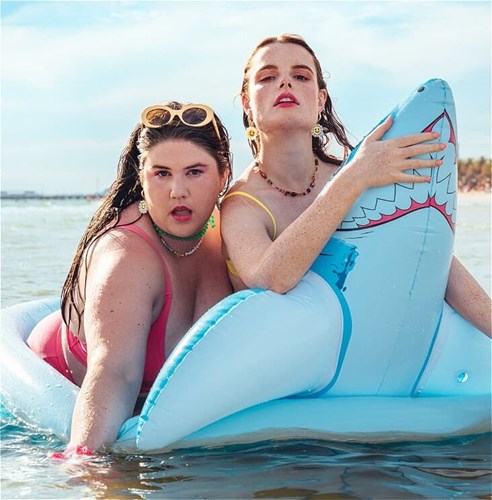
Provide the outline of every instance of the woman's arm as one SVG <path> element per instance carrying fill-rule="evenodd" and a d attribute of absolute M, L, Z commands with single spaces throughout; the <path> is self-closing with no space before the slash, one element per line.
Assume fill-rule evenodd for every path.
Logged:
<path fill-rule="evenodd" d="M 131 416 L 140 390 L 144 368 L 147 338 L 152 322 L 153 303 L 162 291 L 162 274 L 159 262 L 150 247 L 140 238 L 132 234 L 122 234 L 114 231 L 104 236 L 97 244 L 91 256 L 87 276 L 84 324 L 88 355 L 88 368 L 74 409 L 69 449 L 86 446 L 89 450 L 98 450 L 113 443 L 123 422 Z"/>
<path fill-rule="evenodd" d="M 445 299 L 459 314 L 488 336 L 492 337 L 491 328 L 491 314 L 492 308 L 491 299 L 480 285 L 466 268 L 457 258 L 453 256 L 446 290 Z"/>
<path fill-rule="evenodd" d="M 294 287 L 308 270 L 353 204 L 366 188 L 400 182 L 427 182 L 428 177 L 406 174 L 404 170 L 439 166 L 442 161 L 430 159 L 411 159 L 415 156 L 444 150 L 445 146 L 439 143 L 425 143 L 438 137 L 437 133 L 421 133 L 383 141 L 382 138 L 392 124 L 393 119 L 389 118 L 364 139 L 355 156 L 323 190 L 312 204 L 273 242 L 268 234 L 265 216 L 258 207 L 252 208 L 251 204 L 237 196 L 226 200 L 222 212 L 222 233 L 228 254 L 243 282 L 249 287 L 262 287 L 282 294 Z"/>

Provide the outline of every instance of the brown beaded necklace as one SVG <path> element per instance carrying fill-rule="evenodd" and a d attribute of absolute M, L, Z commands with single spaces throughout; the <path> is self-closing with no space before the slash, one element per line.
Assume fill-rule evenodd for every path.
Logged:
<path fill-rule="evenodd" d="M 310 193 L 315 186 L 316 179 L 316 175 L 318 168 L 319 163 L 317 157 L 314 160 L 315 168 L 311 180 L 310 184 L 304 192 L 299 192 L 289 191 L 279 187 L 274 184 L 264 171 L 260 169 L 258 161 L 255 161 L 253 171 L 258 174 L 270 185 L 278 191 L 287 196 L 295 197 L 300 196 L 305 196 Z"/>

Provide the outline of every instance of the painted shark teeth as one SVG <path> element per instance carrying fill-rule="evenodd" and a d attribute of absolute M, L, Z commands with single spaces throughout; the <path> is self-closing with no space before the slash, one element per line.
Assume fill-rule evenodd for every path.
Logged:
<path fill-rule="evenodd" d="M 456 148 L 457 142 L 453 126 L 449 115 L 446 110 L 436 118 L 423 130 L 427 131 L 438 130 L 441 135 L 440 140 L 448 141 L 447 147 L 445 151 L 430 157 L 435 158 L 441 157 L 444 163 L 440 167 L 411 171 L 412 175 L 428 176 L 432 177 L 431 183 L 396 184 L 378 188 L 374 190 L 369 189 L 359 198 L 340 225 L 339 230 L 346 231 L 370 228 L 396 219 L 426 207 L 438 210 L 446 219 L 450 225 L 454 228 L 456 209 L 456 174 L 455 176 L 457 153 Z"/>

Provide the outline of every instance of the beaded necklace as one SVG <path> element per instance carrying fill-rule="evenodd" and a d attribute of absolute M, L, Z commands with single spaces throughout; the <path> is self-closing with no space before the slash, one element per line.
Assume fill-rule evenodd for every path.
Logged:
<path fill-rule="evenodd" d="M 317 158 L 314 159 L 315 168 L 309 185 L 304 192 L 297 192 L 286 190 L 275 185 L 263 170 L 260 169 L 258 161 L 255 161 L 253 171 L 258 174 L 270 185 L 278 191 L 287 196 L 295 197 L 300 196 L 305 196 L 310 193 L 315 186 L 316 179 L 316 175 L 318 168 L 319 163 Z"/>
<path fill-rule="evenodd" d="M 165 248 L 175 256 L 180 258 L 190 256 L 196 252 L 202 244 L 203 238 L 200 239 L 197 243 L 191 250 L 184 252 L 179 252 L 175 250 L 160 236 L 159 237 Z"/>
<path fill-rule="evenodd" d="M 153 226 L 156 231 L 160 236 L 164 236 L 175 240 L 184 241 L 190 241 L 198 239 L 203 237 L 207 230 L 210 224 L 212 228 L 216 227 L 214 215 L 212 214 L 208 220 L 203 227 L 201 231 L 193 235 L 185 237 L 178 236 L 167 232 L 162 229 L 158 226 L 152 220 Z"/>
<path fill-rule="evenodd" d="M 201 245 L 204 236 L 210 224 L 213 230 L 216 226 L 214 215 L 212 214 L 207 221 L 200 232 L 194 235 L 186 237 L 181 237 L 167 232 L 163 230 L 152 221 L 153 226 L 155 230 L 158 234 L 161 241 L 167 250 L 177 257 L 186 257 L 191 255 L 197 251 Z M 179 252 L 175 250 L 165 241 L 163 237 L 167 237 L 175 240 L 184 241 L 191 241 L 200 238 L 198 242 L 191 250 L 184 252 Z"/>

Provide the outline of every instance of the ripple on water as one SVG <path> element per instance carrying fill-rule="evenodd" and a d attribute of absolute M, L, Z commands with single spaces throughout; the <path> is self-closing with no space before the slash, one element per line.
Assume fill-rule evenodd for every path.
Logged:
<path fill-rule="evenodd" d="M 100 498 L 263 498 L 422 498 L 478 497 L 490 495 L 490 464 L 491 435 L 485 435 L 427 443 L 399 443 L 377 444 L 344 443 L 315 440 L 268 441 L 249 445 L 236 445 L 217 448 L 197 448 L 156 455 L 103 456 L 77 462 L 58 463 L 48 458 L 47 453 L 63 449 L 62 443 L 55 438 L 41 435 L 25 427 L 6 411 L 2 409 L 2 491 L 5 499 L 10 494 L 18 498 L 75 498 L 85 496 Z"/>
<path fill-rule="evenodd" d="M 248 445 L 195 449 L 151 456 L 105 456 L 79 462 L 59 463 L 48 458 L 47 453 L 62 450 L 63 444 L 55 438 L 38 434 L 22 425 L 1 407 L 2 459 L 1 464 L 2 498 L 246 498 L 491 498 L 491 435 L 426 443 L 359 444 L 309 440 L 271 441 Z M 2 205 L 2 307 L 38 297 L 58 296 L 77 243 L 97 204 L 61 202 L 41 205 L 21 204 Z M 472 204 L 460 208 L 457 231 L 457 254 L 480 280 L 490 290 L 490 209 Z"/>

